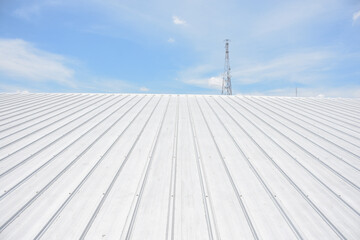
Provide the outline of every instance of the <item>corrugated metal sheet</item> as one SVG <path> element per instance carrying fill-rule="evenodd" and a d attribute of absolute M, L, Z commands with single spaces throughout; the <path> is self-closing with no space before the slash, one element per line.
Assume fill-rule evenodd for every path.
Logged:
<path fill-rule="evenodd" d="M 360 99 L 354 99 L 178 95 L 86 94 L 0 94 L 0 239 L 79 239 L 321 239 L 360 239 L 360 174 Z"/>

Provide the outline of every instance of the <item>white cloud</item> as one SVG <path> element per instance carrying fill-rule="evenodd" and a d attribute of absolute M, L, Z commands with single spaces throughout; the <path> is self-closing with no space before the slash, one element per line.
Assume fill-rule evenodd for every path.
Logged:
<path fill-rule="evenodd" d="M 0 39 L 0 76 L 4 76 L 7 81 L 3 81 L 0 85 L 0 91 L 10 92 L 25 91 L 27 90 L 33 92 L 44 91 L 48 91 L 48 86 L 52 83 L 59 84 L 58 88 L 62 91 L 99 92 L 135 92 L 139 91 L 139 86 L 131 84 L 126 81 L 113 77 L 95 76 L 87 72 L 86 67 L 82 69 L 77 68 L 77 71 L 67 66 L 67 64 L 72 64 L 75 68 L 79 64 L 73 65 L 74 61 L 61 55 L 51 53 L 35 48 L 32 44 L 20 39 Z M 148 88 L 141 88 L 145 91 Z"/>
<path fill-rule="evenodd" d="M 16 84 L 12 84 L 0 83 L 0 92 L 5 92 L 12 93 L 16 92 L 17 93 L 24 92 L 22 93 L 29 92 L 39 92 L 35 89 L 30 89 L 26 87 Z"/>
<path fill-rule="evenodd" d="M 65 65 L 68 61 L 65 57 L 40 50 L 36 48 L 26 41 L 19 39 L 0 39 L 0 73 L 4 74 L 11 77 L 31 81 L 56 82 L 65 85 L 74 87 L 73 78 L 74 70 Z"/>
<path fill-rule="evenodd" d="M 147 92 L 150 90 L 148 88 L 144 87 L 140 87 L 139 91 L 143 92 Z"/>
<path fill-rule="evenodd" d="M 175 39 L 170 37 L 168 40 L 169 43 L 174 43 L 175 41 Z"/>
<path fill-rule="evenodd" d="M 195 67 L 187 69 L 181 72 L 179 72 L 179 76 L 178 79 L 183 83 L 196 86 L 209 89 L 221 89 L 222 85 L 222 71 L 221 74 L 210 74 L 217 71 L 214 71 L 214 67 L 211 65 L 200 65 Z"/>
<path fill-rule="evenodd" d="M 214 89 L 221 90 L 222 86 L 222 76 L 213 76 L 215 77 L 203 78 L 191 78 L 183 80 L 184 83 L 201 87 L 209 89 Z"/>
<path fill-rule="evenodd" d="M 354 22 L 358 19 L 360 18 L 360 10 L 356 12 L 353 14 L 353 22 Z"/>
<path fill-rule="evenodd" d="M 186 21 L 179 18 L 180 17 L 174 16 L 171 18 L 173 19 L 173 23 L 177 25 L 185 25 L 186 23 Z"/>
<path fill-rule="evenodd" d="M 208 84 L 211 88 L 220 89 L 222 88 L 222 84 L 223 78 L 220 76 L 216 76 L 218 77 L 212 77 L 208 79 Z"/>

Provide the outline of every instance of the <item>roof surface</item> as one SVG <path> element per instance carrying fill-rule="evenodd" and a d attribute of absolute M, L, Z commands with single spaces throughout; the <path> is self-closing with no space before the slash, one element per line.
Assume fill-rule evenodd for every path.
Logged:
<path fill-rule="evenodd" d="M 0 239 L 7 239 L 178 239 L 360 239 L 360 99 L 353 99 L 178 95 L 88 94 L 0 94 Z"/>

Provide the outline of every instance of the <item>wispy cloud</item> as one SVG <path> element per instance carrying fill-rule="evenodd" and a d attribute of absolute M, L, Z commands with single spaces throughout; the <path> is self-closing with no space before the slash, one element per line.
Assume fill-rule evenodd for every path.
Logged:
<path fill-rule="evenodd" d="M 173 23 L 177 25 L 185 25 L 186 23 L 186 21 L 179 18 L 180 17 L 174 16 L 171 18 L 173 19 Z"/>
<path fill-rule="evenodd" d="M 15 93 L 26 92 L 39 92 L 35 89 L 34 89 L 27 87 L 23 86 L 20 84 L 12 84 L 0 83 L 0 92 L 8 92 L 12 93 L 17 92 Z"/>
<path fill-rule="evenodd" d="M 264 81 L 279 79 L 277 80 L 285 79 L 289 82 L 309 83 L 318 80 L 313 78 L 318 77 L 318 73 L 326 70 L 327 65 L 334 56 L 334 53 L 326 51 L 311 51 L 305 52 L 303 52 L 290 54 L 278 57 L 266 62 L 249 63 L 247 66 L 239 68 L 234 68 L 232 73 L 234 81 L 243 84 L 251 84 Z"/>
<path fill-rule="evenodd" d="M 215 66 L 209 65 L 200 65 L 193 68 L 190 68 L 183 71 L 179 73 L 179 77 L 178 79 L 182 82 L 186 84 L 192 85 L 203 88 L 208 89 L 221 89 L 222 85 L 222 73 L 215 73 L 217 69 L 213 67 Z"/>
<path fill-rule="evenodd" d="M 327 78 L 328 74 L 329 66 L 333 64 L 334 57 L 340 57 L 331 51 L 306 51 L 304 50 L 300 52 L 289 54 L 274 58 L 267 61 L 244 62 L 241 64 L 234 64 L 231 74 L 232 74 L 232 81 L 234 86 L 248 86 L 256 84 L 264 84 L 280 82 L 287 84 L 299 83 L 301 85 L 311 85 L 316 86 Z M 222 85 L 222 69 L 214 65 L 200 65 L 196 67 L 187 69 L 179 74 L 179 79 L 184 83 L 208 89 L 221 89 Z"/>
<path fill-rule="evenodd" d="M 325 87 L 321 88 L 315 87 L 305 87 L 297 88 L 297 93 L 299 97 L 344 97 L 359 98 L 360 96 L 360 86 L 354 86 L 348 87 L 344 86 L 346 87 L 331 88 L 333 87 Z M 295 96 L 295 88 L 274 88 L 276 89 L 271 89 L 266 91 L 260 92 L 250 92 L 246 94 L 252 95 L 263 96 L 261 95 L 274 96 Z"/>
<path fill-rule="evenodd" d="M 40 6 L 38 5 L 32 5 L 32 6 L 24 8 L 19 8 L 14 11 L 13 14 L 14 15 L 17 17 L 24 19 L 29 20 L 35 15 L 38 15 L 40 12 Z"/>
<path fill-rule="evenodd" d="M 334 4 L 330 3 L 328 4 L 328 8 L 324 8 L 322 1 L 311 1 L 305 0 L 303 1 L 286 1 L 284 4 L 276 5 L 269 10 L 264 12 L 264 15 L 259 17 L 255 23 L 254 30 L 255 34 L 266 34 L 290 28 L 311 21 L 323 12 L 327 11 Z"/>
<path fill-rule="evenodd" d="M 144 87 L 140 87 L 139 91 L 142 92 L 147 92 L 150 90 L 148 88 Z"/>
<path fill-rule="evenodd" d="M 168 78 L 178 78 L 181 83 L 179 89 L 190 89 L 193 85 L 204 89 L 193 87 L 194 91 L 213 91 L 221 88 L 223 59 L 224 55 L 222 39 L 227 38 L 232 39 L 230 57 L 234 86 L 262 86 L 277 81 L 282 83 L 271 87 L 282 89 L 298 83 L 315 87 L 324 82 L 334 80 L 354 83 L 360 74 L 355 68 L 360 58 L 353 61 L 347 60 L 341 67 L 338 58 L 350 52 L 358 54 L 354 42 L 357 38 L 356 28 L 344 28 L 352 18 L 354 25 L 359 23 L 360 12 L 351 1 L 335 0 L 306 0 L 269 2 L 264 0 L 261 5 L 230 0 L 226 5 L 215 2 L 206 6 L 206 14 L 199 14 L 200 10 L 205 10 L 201 1 L 175 2 L 153 1 L 141 2 L 137 0 L 130 1 L 106 0 L 88 0 L 85 7 L 83 1 L 59 0 L 35 0 L 25 2 L 13 13 L 19 17 L 30 19 L 45 15 L 50 11 L 62 11 L 70 9 L 90 17 L 85 21 L 78 22 L 79 27 L 91 33 L 113 38 L 123 38 L 130 43 L 145 39 L 151 49 L 160 42 L 171 47 L 171 55 L 175 60 L 171 61 L 171 66 L 166 64 L 159 69 L 153 68 L 154 72 L 164 71 L 165 65 L 179 74 Z M 135 86 L 127 85 L 127 79 L 121 80 L 123 76 L 108 76 L 102 85 L 101 77 L 93 83 L 94 89 L 111 91 L 111 84 L 116 84 L 118 91 L 141 91 L 140 87 L 149 85 L 140 81 L 136 83 L 131 81 Z M 68 66 L 65 61 L 58 61 L 65 67 L 73 71 L 71 79 L 79 78 L 80 69 Z M 107 73 L 87 73 L 93 75 L 100 76 Z M 61 4 L 61 7 L 52 9 L 55 4 Z M 258 90 L 265 93 L 271 88 Z M 81 86 L 83 81 L 79 80 L 76 85 Z M 330 50 L 337 47 L 335 53 Z M 157 87 L 151 87 L 151 91 Z"/>
<path fill-rule="evenodd" d="M 63 85 L 74 86 L 73 78 L 74 74 L 74 70 L 65 64 L 69 61 L 64 56 L 55 54 L 40 50 L 35 47 L 31 44 L 21 39 L 0 39 L 0 72 L 10 77 L 23 79 L 28 81 L 32 81 L 55 82 Z"/>
<path fill-rule="evenodd" d="M 90 76 L 85 78 L 87 79 L 83 81 L 79 80 L 79 89 L 86 92 L 88 91 L 91 92 L 109 92 L 113 93 L 122 92 L 132 92 L 137 91 L 136 87 L 130 84 L 126 81 L 115 78 L 102 77 L 94 76 Z"/>
<path fill-rule="evenodd" d="M 353 14 L 353 22 L 356 22 L 359 18 L 360 20 L 360 10 L 356 12 Z"/>
<path fill-rule="evenodd" d="M 222 76 L 214 76 L 216 77 L 202 78 L 192 78 L 186 79 L 185 78 L 184 83 L 200 87 L 207 89 L 215 89 L 220 90 L 222 87 Z"/>
<path fill-rule="evenodd" d="M 58 6 L 64 3 L 63 1 L 59 0 L 41 0 L 39 1 L 33 2 L 31 3 L 18 8 L 13 12 L 13 15 L 20 18 L 28 20 L 32 20 L 34 17 L 35 16 L 39 16 L 42 10 L 46 7 L 51 7 Z"/>
<path fill-rule="evenodd" d="M 78 67 L 82 64 L 61 55 L 48 52 L 38 49 L 30 43 L 20 39 L 0 39 L 0 74 L 4 80 L 0 85 L 0 91 L 13 92 L 27 90 L 32 92 L 43 91 L 50 91 L 46 89 L 38 89 L 36 87 L 54 84 L 58 85 L 61 91 L 78 91 L 82 92 L 86 91 L 93 92 L 133 92 L 144 91 L 146 88 L 140 89 L 138 85 L 131 84 L 127 81 L 112 77 L 97 76 L 97 74 L 89 73 L 86 67 Z"/>
<path fill-rule="evenodd" d="M 175 41 L 175 39 L 171 37 L 167 40 L 169 43 L 174 43 Z"/>

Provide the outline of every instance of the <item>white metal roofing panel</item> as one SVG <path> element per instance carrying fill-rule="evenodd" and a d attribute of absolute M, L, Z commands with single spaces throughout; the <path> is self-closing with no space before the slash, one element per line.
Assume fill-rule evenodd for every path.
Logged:
<path fill-rule="evenodd" d="M 0 94 L 0 239 L 9 239 L 170 239 L 360 239 L 360 99 L 350 99 L 229 96 L 107 94 Z"/>

